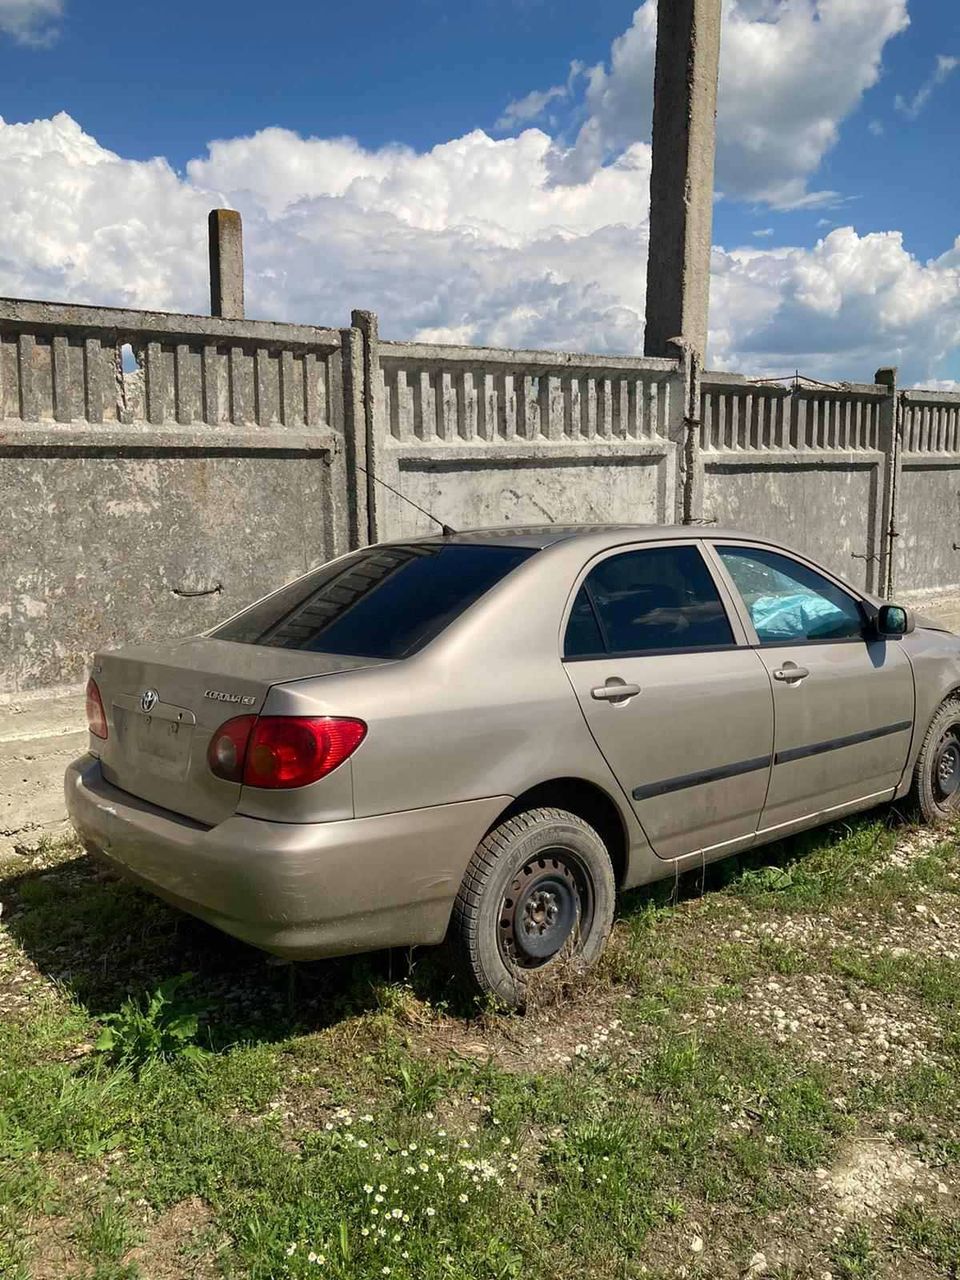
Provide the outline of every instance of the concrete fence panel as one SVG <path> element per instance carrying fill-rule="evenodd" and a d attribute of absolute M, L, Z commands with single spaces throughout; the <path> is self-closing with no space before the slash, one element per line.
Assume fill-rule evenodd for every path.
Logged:
<path fill-rule="evenodd" d="M 201 629 L 347 546 L 349 495 L 344 463 L 341 335 L 337 330 L 0 300 L 0 497 L 5 515 L 2 537 L 3 595 L 0 604 L 0 692 L 79 682 L 91 649 L 139 638 L 185 635 Z"/>
<path fill-rule="evenodd" d="M 378 477 L 452 527 L 585 521 L 674 521 L 677 511 L 676 455 L 683 414 L 681 381 L 676 361 L 585 356 L 544 352 L 378 342 L 373 365 L 375 411 L 368 454 Z M 406 536 L 436 528 L 435 523 L 380 485 L 374 485 L 372 537 Z"/>
<path fill-rule="evenodd" d="M 888 387 L 873 384 L 794 389 L 777 385 L 758 385 L 733 376 L 708 374 L 702 378 L 700 457 L 702 472 L 702 517 L 705 522 L 727 525 L 787 541 L 850 580 L 871 590 L 881 590 L 885 566 L 885 502 L 893 401 Z"/>
<path fill-rule="evenodd" d="M 960 593 L 960 394 L 926 391 L 902 391 L 900 398 L 900 470 L 897 499 L 896 535 L 893 545 L 894 580 L 898 589 L 922 592 L 938 591 Z"/>

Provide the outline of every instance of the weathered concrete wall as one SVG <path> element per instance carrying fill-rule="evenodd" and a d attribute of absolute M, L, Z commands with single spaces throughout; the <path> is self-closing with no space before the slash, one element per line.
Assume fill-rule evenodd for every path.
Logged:
<path fill-rule="evenodd" d="M 787 540 L 855 583 L 875 592 L 883 591 L 885 570 L 884 501 L 891 458 L 894 388 L 877 384 L 795 389 L 755 384 L 727 376 L 707 375 L 703 380 L 700 464 L 703 472 L 701 519 Z"/>
<path fill-rule="evenodd" d="M 896 523 L 893 551 L 895 581 L 903 588 L 929 592 L 960 591 L 960 395 L 907 390 L 902 396 L 900 434 L 902 438 L 897 486 Z"/>
<path fill-rule="evenodd" d="M 385 342 L 377 346 L 372 372 L 377 384 L 367 452 L 377 476 L 453 527 L 581 521 L 673 522 L 677 517 L 677 442 L 682 426 L 682 388 L 677 362 Z M 371 537 L 402 536 L 436 526 L 382 486 L 375 486 Z"/>
<path fill-rule="evenodd" d="M 0 500 L 5 516 L 0 536 L 0 693 L 80 682 L 91 651 L 135 638 L 193 633 L 347 546 L 347 492 L 342 430 L 341 343 L 340 332 L 303 327 L 0 301 Z"/>

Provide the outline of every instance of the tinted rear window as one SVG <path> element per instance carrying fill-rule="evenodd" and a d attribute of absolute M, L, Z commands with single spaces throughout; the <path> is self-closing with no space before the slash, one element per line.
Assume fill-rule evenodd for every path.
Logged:
<path fill-rule="evenodd" d="M 306 651 L 388 659 L 404 658 L 430 641 L 501 579 L 534 553 L 534 548 L 455 544 L 443 545 L 421 544 L 372 548 L 360 551 L 339 563 L 320 568 L 246 610 L 211 634 L 217 639 Z"/>

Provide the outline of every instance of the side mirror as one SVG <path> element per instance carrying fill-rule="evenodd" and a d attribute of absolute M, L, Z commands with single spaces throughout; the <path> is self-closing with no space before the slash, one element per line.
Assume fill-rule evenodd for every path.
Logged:
<path fill-rule="evenodd" d="M 916 623 L 914 612 L 907 607 L 893 603 L 886 603 L 880 607 L 875 619 L 875 627 L 877 635 L 881 637 L 897 639 L 914 631 Z"/>

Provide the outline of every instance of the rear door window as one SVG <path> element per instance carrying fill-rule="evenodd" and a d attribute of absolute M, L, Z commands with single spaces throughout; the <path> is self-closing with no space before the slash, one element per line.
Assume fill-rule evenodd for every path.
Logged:
<path fill-rule="evenodd" d="M 721 598 L 698 547 L 686 546 L 645 548 L 605 558 L 590 571 L 575 599 L 565 635 L 564 657 L 577 658 L 732 646 L 736 643 Z"/>
<path fill-rule="evenodd" d="M 418 543 L 368 548 L 334 564 L 320 568 L 250 607 L 211 633 L 215 639 L 299 650 L 386 659 L 404 658 L 424 646 L 498 582 L 534 554 L 536 549 L 497 545 Z"/>

